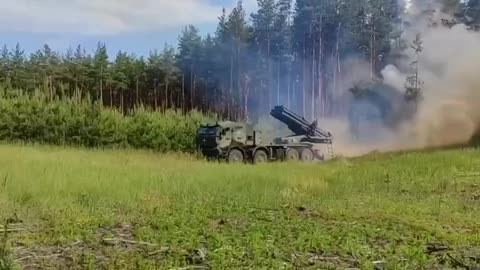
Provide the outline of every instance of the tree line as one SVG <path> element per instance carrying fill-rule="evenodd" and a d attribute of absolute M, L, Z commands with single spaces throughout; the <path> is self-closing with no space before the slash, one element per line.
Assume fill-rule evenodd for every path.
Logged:
<path fill-rule="evenodd" d="M 399 41 L 403 25 L 401 15 L 406 5 L 398 0 L 258 0 L 258 10 L 248 16 L 240 0 L 230 12 L 224 9 L 218 18 L 218 25 L 215 32 L 201 37 L 198 27 L 187 25 L 179 35 L 177 48 L 167 45 L 162 51 L 154 50 L 147 56 L 139 56 L 123 51 L 118 52 L 114 59 L 109 59 L 106 43 L 99 43 L 94 53 L 89 53 L 80 45 L 63 53 L 53 51 L 48 45 L 27 56 L 19 44 L 14 48 L 3 47 L 0 51 L 0 85 L 6 95 L 20 90 L 25 93 L 42 92 L 52 100 L 64 97 L 75 97 L 99 102 L 104 105 L 119 108 L 125 112 L 141 105 L 157 110 L 180 109 L 186 112 L 192 110 L 215 113 L 233 119 L 249 119 L 266 112 L 274 105 L 283 104 L 309 117 L 335 114 L 338 103 L 338 91 L 346 72 L 342 62 L 350 57 L 357 57 L 369 63 L 366 67 L 372 78 L 378 75 L 384 66 L 393 61 L 394 52 L 409 47 Z M 472 0 L 465 2 L 457 0 L 414 0 L 409 4 L 421 6 L 426 9 L 429 3 L 439 2 L 462 22 L 474 27 L 480 22 L 480 1 Z"/>

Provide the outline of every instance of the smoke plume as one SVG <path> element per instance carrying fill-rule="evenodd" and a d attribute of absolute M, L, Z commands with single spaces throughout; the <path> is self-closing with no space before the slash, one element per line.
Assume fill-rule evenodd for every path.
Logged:
<path fill-rule="evenodd" d="M 411 25 L 403 34 L 402 38 L 409 47 L 416 35 L 421 34 L 423 50 L 419 55 L 418 62 L 419 79 L 424 83 L 421 88 L 422 98 L 413 117 L 392 128 L 382 127 L 370 130 L 370 134 L 377 134 L 381 131 L 383 140 L 373 140 L 376 142 L 356 142 L 351 140 L 350 132 L 347 125 L 340 121 L 324 119 L 322 123 L 330 128 L 336 137 L 337 153 L 341 155 L 350 156 L 360 155 L 372 151 L 385 151 L 426 148 L 468 143 L 480 131 L 480 54 L 478 50 L 480 46 L 480 33 L 468 30 L 464 24 L 458 24 L 452 27 L 442 26 L 442 19 L 450 19 L 448 15 L 440 12 L 441 8 L 436 8 L 434 14 L 423 14 L 412 8 L 407 16 L 410 20 Z M 408 65 L 416 58 L 412 49 L 404 51 L 407 58 L 393 65 L 389 65 L 382 71 L 383 83 L 394 88 L 400 93 L 405 93 L 405 78 L 410 75 Z M 399 114 L 403 113 L 400 109 Z"/>

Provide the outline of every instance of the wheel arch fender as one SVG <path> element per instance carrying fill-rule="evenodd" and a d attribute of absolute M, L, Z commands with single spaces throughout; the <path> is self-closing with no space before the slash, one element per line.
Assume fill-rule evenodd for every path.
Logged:
<path fill-rule="evenodd" d="M 270 150 L 266 147 L 260 146 L 262 147 L 259 147 L 255 148 L 253 152 L 253 156 L 255 156 L 256 152 L 261 151 L 265 151 L 270 158 L 271 155 Z"/>

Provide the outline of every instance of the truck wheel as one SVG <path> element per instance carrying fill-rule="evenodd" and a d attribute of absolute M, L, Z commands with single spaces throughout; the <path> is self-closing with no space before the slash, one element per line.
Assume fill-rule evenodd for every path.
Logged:
<path fill-rule="evenodd" d="M 298 161 L 299 159 L 299 153 L 296 149 L 292 148 L 288 148 L 290 149 L 287 149 L 286 154 L 286 160 L 289 161 Z"/>
<path fill-rule="evenodd" d="M 237 149 L 234 149 L 230 151 L 228 155 L 228 162 L 231 163 L 238 163 L 243 162 L 244 158 L 243 152 Z"/>
<path fill-rule="evenodd" d="M 302 161 L 312 161 L 314 157 L 313 151 L 309 149 L 303 149 L 302 154 L 301 152 L 301 157 Z"/>
<path fill-rule="evenodd" d="M 254 159 L 253 160 L 254 164 L 256 164 L 268 162 L 268 155 L 266 151 L 264 150 L 257 150 L 254 155 Z"/>

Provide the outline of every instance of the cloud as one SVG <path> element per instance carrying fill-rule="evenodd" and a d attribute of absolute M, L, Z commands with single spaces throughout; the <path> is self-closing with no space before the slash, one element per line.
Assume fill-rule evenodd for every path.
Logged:
<path fill-rule="evenodd" d="M 1 0 L 0 17 L 0 31 L 7 32 L 71 33 L 86 34 L 115 34 L 166 30 L 175 29 L 190 23 L 194 24 L 215 23 L 221 11 L 222 6 L 213 4 L 207 0 Z"/>

